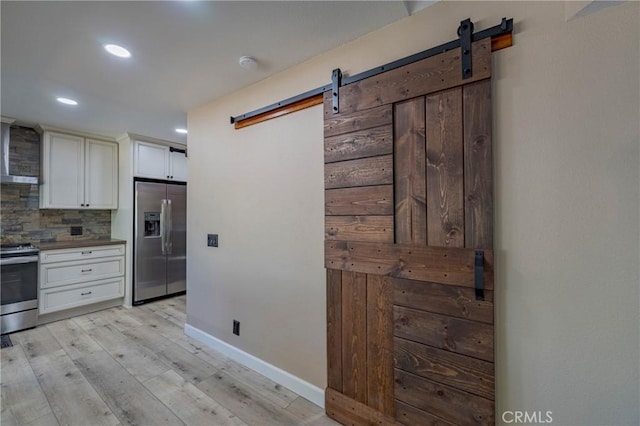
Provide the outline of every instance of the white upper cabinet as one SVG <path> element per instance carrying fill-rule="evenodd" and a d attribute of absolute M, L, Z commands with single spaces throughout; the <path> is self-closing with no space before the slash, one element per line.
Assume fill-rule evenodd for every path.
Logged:
<path fill-rule="evenodd" d="M 168 147 L 151 143 L 136 141 L 134 144 L 134 175 L 140 177 L 144 177 L 163 180 L 169 178 L 169 162 Z"/>
<path fill-rule="evenodd" d="M 144 141 L 134 141 L 134 176 L 154 179 L 179 181 L 183 182 L 187 182 L 187 167 L 186 150 Z"/>
<path fill-rule="evenodd" d="M 90 139 L 85 139 L 85 207 L 96 209 L 117 209 L 118 199 L 118 145 L 113 143 Z"/>
<path fill-rule="evenodd" d="M 186 152 L 183 150 L 170 149 L 170 180 L 182 181 L 187 182 L 187 163 Z"/>
<path fill-rule="evenodd" d="M 40 208 L 63 209 L 117 209 L 118 171 L 118 148 L 117 143 L 85 138 L 77 135 L 46 131 L 43 133 L 42 154 L 42 181 L 40 187 Z"/>

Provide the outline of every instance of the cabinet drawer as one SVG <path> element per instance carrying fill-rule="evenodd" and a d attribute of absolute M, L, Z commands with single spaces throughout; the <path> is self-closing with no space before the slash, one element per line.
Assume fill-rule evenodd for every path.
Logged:
<path fill-rule="evenodd" d="M 49 250 L 44 250 L 40 252 L 40 263 L 42 264 L 54 262 L 73 261 L 87 260 L 113 256 L 124 256 L 125 252 L 125 245 L 106 245 L 104 246 L 95 246 L 69 249 Z"/>
<path fill-rule="evenodd" d="M 85 284 L 72 285 L 41 290 L 39 300 L 39 314 L 45 314 L 61 310 L 68 309 L 108 300 L 118 298 L 124 296 L 124 277 L 114 279 L 97 281 L 93 282 L 89 285 Z"/>
<path fill-rule="evenodd" d="M 117 277 L 124 275 L 124 256 L 97 259 L 90 261 L 64 262 L 45 264 L 40 266 L 40 288 L 46 288 L 55 287 L 65 285 Z"/>

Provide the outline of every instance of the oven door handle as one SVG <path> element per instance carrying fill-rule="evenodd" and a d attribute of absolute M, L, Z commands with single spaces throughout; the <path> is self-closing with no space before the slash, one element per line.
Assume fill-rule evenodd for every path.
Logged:
<path fill-rule="evenodd" d="M 0 260 L 0 265 L 1 265 L 24 264 L 38 262 L 38 256 L 22 256 L 18 257 L 2 258 Z"/>

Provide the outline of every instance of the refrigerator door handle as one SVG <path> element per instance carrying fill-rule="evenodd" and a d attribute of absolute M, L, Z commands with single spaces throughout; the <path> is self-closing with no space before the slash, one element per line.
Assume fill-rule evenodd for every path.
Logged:
<path fill-rule="evenodd" d="M 166 202 L 166 206 L 165 213 L 166 211 L 165 226 L 166 226 L 165 230 L 166 238 L 165 236 L 166 246 L 166 254 L 171 255 L 172 253 L 172 230 L 173 232 L 172 225 L 172 200 L 167 198 Z"/>
<path fill-rule="evenodd" d="M 167 235 L 166 228 L 166 224 L 167 216 L 166 218 L 167 204 L 167 200 L 162 198 L 161 202 L 160 227 L 161 245 L 161 249 L 162 255 L 166 255 L 166 233 Z"/>

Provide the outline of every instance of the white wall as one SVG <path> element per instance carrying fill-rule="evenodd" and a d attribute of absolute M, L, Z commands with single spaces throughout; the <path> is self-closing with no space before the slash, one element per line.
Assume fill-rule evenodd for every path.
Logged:
<path fill-rule="evenodd" d="M 228 118 L 330 82 L 331 69 L 339 67 L 349 75 L 453 39 L 459 21 L 471 16 L 478 30 L 497 24 L 502 16 L 515 17 L 515 46 L 494 54 L 494 134 L 497 276 L 496 358 L 497 378 L 497 420 L 505 410 L 553 411 L 554 424 L 639 424 L 640 269 L 639 39 L 640 3 L 630 2 L 566 22 L 563 2 L 442 2 L 257 84 L 189 112 L 188 323 L 323 388 L 326 384 L 324 273 L 322 267 L 323 216 L 322 112 L 319 106 L 241 130 L 233 130 Z M 220 248 L 206 248 L 206 233 L 220 233 Z M 232 318 L 242 321 L 240 338 L 231 334 Z"/>

